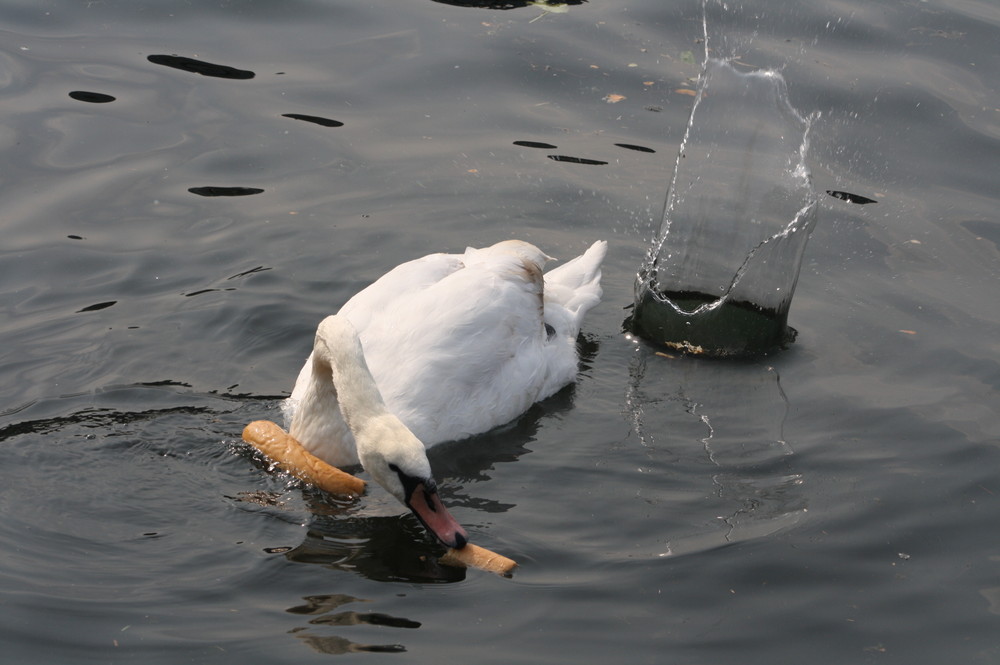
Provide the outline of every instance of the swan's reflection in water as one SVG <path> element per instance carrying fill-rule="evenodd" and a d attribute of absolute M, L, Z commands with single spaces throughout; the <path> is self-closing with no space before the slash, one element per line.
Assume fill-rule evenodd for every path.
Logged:
<path fill-rule="evenodd" d="M 361 652 L 381 652 L 385 653 L 402 652 L 406 650 L 402 644 L 361 644 L 337 635 L 319 635 L 311 628 L 317 626 L 334 626 L 343 627 L 365 625 L 407 629 L 419 628 L 421 624 L 415 621 L 378 612 L 363 612 L 339 609 L 345 605 L 370 601 L 343 594 L 330 594 L 304 597 L 304 603 L 290 608 L 286 612 L 313 617 L 307 621 L 309 625 L 291 630 L 292 634 L 316 652 L 331 655 L 338 655 Z"/>
<path fill-rule="evenodd" d="M 310 526 L 303 541 L 284 555 L 292 562 L 317 564 L 356 574 L 375 581 L 403 581 L 422 584 L 456 582 L 465 578 L 465 569 L 439 565 L 436 560 L 443 552 L 441 546 L 427 537 L 416 519 L 407 514 L 394 516 L 333 516 L 317 518 Z"/>

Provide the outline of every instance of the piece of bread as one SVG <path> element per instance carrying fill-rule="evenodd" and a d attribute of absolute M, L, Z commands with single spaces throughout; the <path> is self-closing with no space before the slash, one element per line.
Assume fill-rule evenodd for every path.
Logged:
<path fill-rule="evenodd" d="M 300 443 L 272 421 L 261 420 L 253 422 L 246 426 L 243 432 L 243 440 L 252 445 L 290 474 L 327 492 L 340 495 L 357 496 L 364 492 L 365 481 L 324 462 L 304 449 Z"/>
<path fill-rule="evenodd" d="M 508 575 L 518 564 L 513 560 L 484 548 L 468 542 L 463 548 L 459 549 L 450 548 L 439 560 L 441 564 L 458 567 L 473 567 L 503 575 Z"/>

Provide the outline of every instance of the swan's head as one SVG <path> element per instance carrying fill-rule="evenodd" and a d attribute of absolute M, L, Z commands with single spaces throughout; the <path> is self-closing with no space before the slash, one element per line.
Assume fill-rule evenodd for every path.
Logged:
<path fill-rule="evenodd" d="M 355 433 L 360 462 L 373 479 L 412 511 L 428 531 L 447 547 L 462 548 L 468 541 L 466 532 L 450 514 L 440 500 L 423 443 L 393 415 L 387 413 L 375 419 L 360 432 Z"/>

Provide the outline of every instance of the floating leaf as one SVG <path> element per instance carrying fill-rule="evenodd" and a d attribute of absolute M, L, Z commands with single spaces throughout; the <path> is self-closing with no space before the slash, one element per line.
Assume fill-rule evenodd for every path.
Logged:
<path fill-rule="evenodd" d="M 613 93 L 608 95 L 603 98 L 604 101 L 611 104 L 619 102 L 627 98 L 623 95 Z"/>
<path fill-rule="evenodd" d="M 696 96 L 696 91 L 690 89 L 680 88 L 673 91 L 678 94 L 682 94 L 692 96 Z"/>

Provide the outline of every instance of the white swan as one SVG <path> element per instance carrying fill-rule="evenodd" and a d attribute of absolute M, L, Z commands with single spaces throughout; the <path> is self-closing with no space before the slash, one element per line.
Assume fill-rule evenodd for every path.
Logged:
<path fill-rule="evenodd" d="M 336 467 L 360 463 L 372 478 L 413 511 L 429 531 L 448 547 L 462 547 L 467 539 L 464 531 L 440 503 L 424 448 L 482 433 L 513 420 L 535 403 L 574 381 L 577 370 L 576 340 L 584 314 L 601 300 L 601 264 L 608 248 L 605 240 L 594 243 L 584 254 L 543 275 L 541 271 L 549 257 L 529 243 L 509 239 L 484 249 L 467 249 L 464 254 L 434 254 L 402 264 L 350 299 L 335 316 L 327 317 L 318 327 L 313 350 L 283 407 L 290 433 L 310 452 Z"/>

